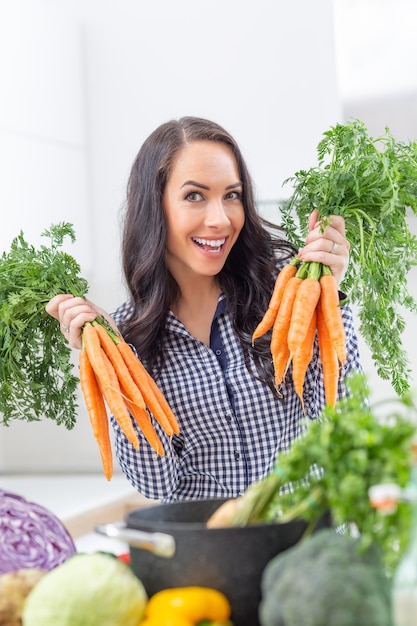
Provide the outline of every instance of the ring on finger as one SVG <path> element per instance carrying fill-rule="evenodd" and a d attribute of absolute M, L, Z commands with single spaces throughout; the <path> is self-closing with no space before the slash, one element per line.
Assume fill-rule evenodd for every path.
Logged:
<path fill-rule="evenodd" d="M 334 241 L 332 247 L 330 251 L 331 254 L 335 254 L 338 246 L 339 245 L 335 242 Z"/>
<path fill-rule="evenodd" d="M 70 327 L 66 325 L 62 324 L 61 325 L 61 329 L 63 333 L 68 334 L 70 331 Z"/>

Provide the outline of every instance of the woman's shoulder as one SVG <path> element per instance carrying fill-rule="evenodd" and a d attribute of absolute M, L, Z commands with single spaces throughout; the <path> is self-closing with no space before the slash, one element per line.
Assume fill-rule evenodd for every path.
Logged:
<path fill-rule="evenodd" d="M 117 324 L 125 321 L 130 318 L 133 311 L 133 303 L 129 300 L 121 304 L 111 315 L 114 320 Z"/>

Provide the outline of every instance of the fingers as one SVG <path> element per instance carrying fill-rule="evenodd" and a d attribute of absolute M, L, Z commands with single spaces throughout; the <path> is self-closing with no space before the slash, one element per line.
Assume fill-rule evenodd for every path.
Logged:
<path fill-rule="evenodd" d="M 309 231 L 313 230 L 316 226 L 319 226 L 318 217 L 319 219 L 319 211 L 315 208 L 310 215 L 308 223 L 308 229 Z"/>
<path fill-rule="evenodd" d="M 337 251 L 342 256 L 349 252 L 350 247 L 350 243 L 345 236 L 345 224 L 344 219 L 340 216 L 333 216 L 328 226 L 321 232 L 319 221 L 314 222 L 314 211 L 308 221 L 314 224 L 313 228 L 308 232 L 305 245 L 300 252 L 322 252 L 328 254 L 332 254 Z"/>
<path fill-rule="evenodd" d="M 328 228 L 333 229 L 339 233 L 342 237 L 343 238 L 345 238 L 345 220 L 340 216 L 332 216 L 331 219 L 330 225 L 325 229 L 324 233 L 326 233 L 327 229 Z"/>
<path fill-rule="evenodd" d="M 82 343 L 81 338 L 81 330 L 84 324 L 92 321 L 97 317 L 98 311 L 92 303 L 82 298 L 66 294 L 60 294 L 51 299 L 45 308 L 48 313 L 60 322 L 60 329 L 65 338 L 73 348 L 81 348 Z"/>
<path fill-rule="evenodd" d="M 50 300 L 45 307 L 46 312 L 54 318 L 59 320 L 59 306 L 64 300 L 73 299 L 73 296 L 69 294 L 59 294 Z"/>
<path fill-rule="evenodd" d="M 350 243 L 345 236 L 345 226 L 344 219 L 340 216 L 333 216 L 330 223 L 326 228 L 323 233 L 320 230 L 320 224 L 317 220 L 318 216 L 315 211 L 310 215 L 309 224 L 313 226 L 308 233 L 305 246 L 298 253 L 299 258 L 305 262 L 319 262 L 329 266 L 338 283 L 340 283 L 346 271 L 349 260 L 349 255 Z"/>
<path fill-rule="evenodd" d="M 324 231 L 324 234 L 329 227 L 330 227 L 337 231 L 345 238 L 345 221 L 343 217 L 339 215 L 334 215 L 329 217 L 329 224 Z M 316 209 L 312 211 L 309 217 L 308 226 L 308 232 L 315 230 L 320 231 L 321 223 L 319 219 L 319 211 Z"/>

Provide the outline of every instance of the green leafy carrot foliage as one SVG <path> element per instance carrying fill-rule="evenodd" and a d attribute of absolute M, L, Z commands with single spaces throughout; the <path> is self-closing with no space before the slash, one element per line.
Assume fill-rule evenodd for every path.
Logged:
<path fill-rule="evenodd" d="M 308 217 L 313 209 L 318 209 L 323 227 L 331 214 L 344 216 L 346 226 L 346 234 L 351 244 L 349 268 L 340 287 L 349 294 L 350 302 L 358 305 L 360 331 L 370 349 L 379 377 L 390 380 L 399 396 L 409 389 L 409 361 L 402 343 L 402 334 L 405 326 L 404 311 L 417 312 L 417 302 L 408 290 L 407 275 L 410 269 L 417 264 L 417 238 L 409 230 L 409 215 L 417 213 L 417 142 L 397 142 L 387 127 L 381 137 L 371 138 L 362 122 L 354 120 L 346 125 L 338 124 L 325 132 L 317 148 L 317 166 L 299 171 L 284 183 L 292 183 L 293 195 L 281 205 L 282 221 L 291 242 L 302 247 L 306 231 Z"/>
<path fill-rule="evenodd" d="M 86 281 L 79 276 L 80 268 L 75 259 L 61 249 L 65 238 L 75 241 L 72 224 L 62 222 L 44 231 L 41 236 L 49 239 L 49 245 L 41 245 L 38 249 L 26 242 L 22 231 L 13 241 L 9 252 L 4 252 L 0 259 L 0 422 L 6 425 L 13 419 L 34 420 L 50 418 L 70 429 L 74 426 L 77 403 L 76 396 L 78 377 L 74 376 L 71 360 L 71 351 L 63 337 L 56 321 L 45 312 L 45 305 L 57 293 L 71 293 L 75 296 L 85 296 L 88 287 Z"/>

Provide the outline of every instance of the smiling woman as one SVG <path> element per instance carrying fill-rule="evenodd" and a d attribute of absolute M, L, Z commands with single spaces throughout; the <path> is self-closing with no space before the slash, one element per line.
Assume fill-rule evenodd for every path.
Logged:
<path fill-rule="evenodd" d="M 279 270 L 297 253 L 288 242 L 282 229 L 262 219 L 256 209 L 251 178 L 236 141 L 218 124 L 201 118 L 187 117 L 161 124 L 144 142 L 133 164 L 128 184 L 122 248 L 124 273 L 130 296 L 109 321 L 116 323 L 124 338 L 132 345 L 162 391 L 179 422 L 180 432 L 168 437 L 150 415 L 167 454 L 157 458 L 138 430 L 141 445 L 136 450 L 128 441 L 113 418 L 116 452 L 121 468 L 133 485 L 148 498 L 165 501 L 236 496 L 269 472 L 279 450 L 286 450 L 302 431 L 304 418 L 316 419 L 325 403 L 323 376 L 317 345 L 305 378 L 303 401 L 297 396 L 290 376 L 277 392 L 270 354 L 270 332 L 252 345 L 252 334 L 267 309 Z M 346 270 L 349 252 L 342 218 L 332 216 L 323 232 L 317 226 L 317 213 L 312 214 L 308 222 L 308 233 L 302 252 L 303 261 L 318 261 L 329 265 L 337 282 Z M 81 329 L 99 310 L 95 305 L 61 294 L 50 300 L 47 311 L 72 331 L 64 335 L 73 347 L 81 347 Z M 345 327 L 347 357 L 339 378 L 338 395 L 346 395 L 345 378 L 352 370 L 360 368 L 351 308 L 347 304 L 341 307 Z"/>
<path fill-rule="evenodd" d="M 210 342 L 210 328 L 221 290 L 216 277 L 221 272 L 245 222 L 245 215 L 242 199 L 242 184 L 235 157 L 231 148 L 223 143 L 205 140 L 185 143 L 173 159 L 168 180 L 163 191 L 162 202 L 167 231 L 165 258 L 166 265 L 179 290 L 178 297 L 172 300 L 171 309 L 187 330 L 196 338 L 208 346 Z"/>

